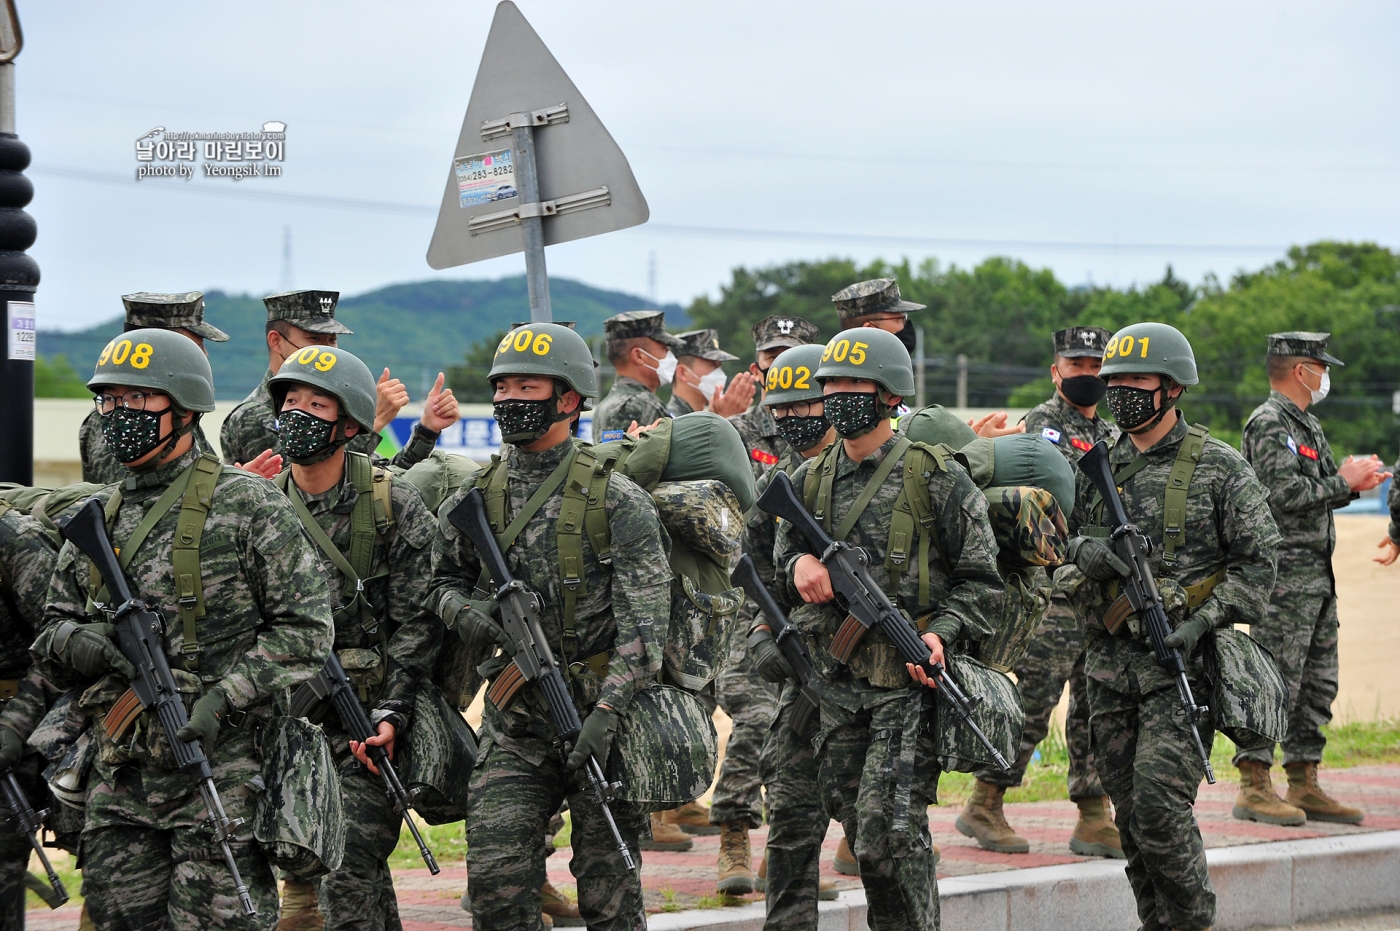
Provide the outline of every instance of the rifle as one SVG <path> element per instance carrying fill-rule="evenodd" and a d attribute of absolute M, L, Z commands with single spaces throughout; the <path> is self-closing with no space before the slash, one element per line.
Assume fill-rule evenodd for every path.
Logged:
<path fill-rule="evenodd" d="M 818 712 L 824 683 L 817 671 L 801 635 L 791 623 L 759 577 L 756 567 L 750 555 L 743 554 L 731 576 L 732 583 L 742 588 L 757 605 L 773 630 L 777 646 L 793 671 L 800 692 L 792 711 L 792 725 L 795 732 L 804 735 L 808 733 L 814 715 Z"/>
<path fill-rule="evenodd" d="M 328 698 L 339 716 L 343 727 L 351 739 L 365 744 L 365 750 L 377 769 L 385 785 L 386 793 L 394 809 L 407 825 L 431 874 L 440 874 L 440 868 L 409 812 L 415 801 L 414 794 L 404 787 L 384 747 L 372 746 L 364 742 L 378 733 L 355 694 L 353 687 L 336 654 L 332 649 L 323 667 L 316 675 L 302 684 L 293 695 L 290 705 L 290 714 L 294 717 L 309 717 L 319 703 Z"/>
<path fill-rule="evenodd" d="M 31 874 L 26 874 L 26 885 L 31 885 L 51 909 L 58 908 L 69 900 L 69 895 L 45 853 L 39 836 L 50 811 L 34 809 L 11 769 L 7 767 L 0 775 L 0 788 L 3 792 L 6 804 L 15 817 L 17 831 L 26 836 L 31 846 L 39 858 L 47 874 L 50 888 L 44 888 L 43 883 Z"/>
<path fill-rule="evenodd" d="M 582 730 L 582 723 L 569 693 L 561 671 L 540 625 L 541 601 L 538 595 L 513 576 L 488 521 L 483 494 L 479 488 L 472 488 L 448 515 L 450 522 L 470 539 L 498 588 L 495 593 L 513 660 L 498 676 L 486 694 L 498 708 L 505 708 L 524 685 L 532 682 L 537 683 L 566 756 Z M 620 783 L 609 783 L 598 760 L 591 754 L 581 771 L 603 814 L 624 863 L 630 872 L 637 868 L 628 846 L 621 836 L 608 802 L 621 787 Z"/>
<path fill-rule="evenodd" d="M 887 637 L 905 662 L 922 667 L 934 681 L 956 720 L 969 729 L 1003 771 L 1010 771 L 1010 765 L 972 718 L 972 713 L 982 700 L 980 696 L 967 696 L 942 663 L 928 664 L 930 649 L 910 623 L 871 576 L 869 570 L 870 556 L 864 549 L 832 538 L 804 507 L 786 473 L 778 472 L 756 503 L 762 510 L 788 521 L 820 552 L 819 560 L 826 566 L 837 601 L 849 614 L 833 639 L 830 652 L 839 662 L 847 663 L 868 630 L 877 629 Z"/>
<path fill-rule="evenodd" d="M 130 687 L 144 710 L 154 710 L 175 756 L 179 769 L 197 782 L 213 831 L 213 837 L 233 878 L 236 891 L 246 915 L 258 914 L 235 862 L 229 842 L 245 820 L 228 818 L 214 783 L 208 759 L 197 740 L 179 740 L 177 733 L 189 720 L 165 653 L 163 616 L 132 594 L 106 531 L 103 507 L 91 497 L 61 529 L 61 534 L 92 561 L 117 606 L 111 618 L 117 629 L 117 647 L 138 672 Z"/>
<path fill-rule="evenodd" d="M 1157 661 L 1176 681 L 1180 699 L 1199 756 L 1203 764 L 1208 783 L 1214 784 L 1216 779 L 1198 728 L 1198 722 L 1209 714 L 1209 706 L 1196 704 L 1187 678 L 1184 660 L 1179 651 L 1164 642 L 1173 631 L 1148 561 L 1152 548 L 1151 540 L 1129 520 L 1110 466 L 1108 446 L 1100 441 L 1080 459 L 1078 465 L 1102 498 L 1107 508 L 1112 530 L 1110 541 L 1115 552 L 1129 567 L 1130 572 L 1123 584 L 1129 603 L 1144 621 Z"/>

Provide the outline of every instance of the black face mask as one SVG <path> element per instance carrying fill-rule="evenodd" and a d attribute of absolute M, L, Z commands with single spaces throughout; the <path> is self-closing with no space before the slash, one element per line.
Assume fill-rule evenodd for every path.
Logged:
<path fill-rule="evenodd" d="M 282 454 L 292 462 L 299 465 L 311 465 L 328 459 L 345 441 L 336 442 L 331 439 L 337 422 L 324 420 L 304 411 L 295 409 L 282 412 L 277 419 L 277 428 L 281 438 Z"/>
<path fill-rule="evenodd" d="M 786 442 L 799 452 L 805 452 L 819 443 L 825 436 L 831 425 L 823 415 L 801 417 L 790 415 L 776 421 L 778 432 Z"/>
<path fill-rule="evenodd" d="M 908 351 L 912 357 L 915 353 L 917 342 L 917 336 L 915 328 L 906 316 L 903 327 L 898 333 L 894 334 Z"/>
<path fill-rule="evenodd" d="M 1121 385 L 1107 387 L 1105 398 L 1108 407 L 1118 425 L 1131 434 L 1154 427 L 1176 403 L 1168 398 L 1165 385 L 1155 389 L 1150 389 Z M 1160 393 L 1163 399 L 1161 409 L 1157 407 L 1156 396 Z"/>
<path fill-rule="evenodd" d="M 115 458 L 124 464 L 133 462 L 152 452 L 164 442 L 177 440 L 177 434 L 160 435 L 161 419 L 165 411 L 137 411 L 124 408 L 119 408 L 101 417 L 101 424 L 104 440 Z M 146 467 L 155 467 L 161 457 L 155 457 Z"/>
<path fill-rule="evenodd" d="M 553 416 L 556 400 L 552 397 L 545 400 L 502 400 L 493 402 L 493 412 L 500 429 L 503 441 L 515 445 L 532 442 L 541 438 L 559 417 Z"/>
<path fill-rule="evenodd" d="M 1059 388 L 1063 396 L 1072 404 L 1079 407 L 1088 407 L 1095 406 L 1104 396 L 1107 389 L 1107 383 L 1100 377 L 1093 375 L 1080 375 L 1069 377 L 1062 377 Z"/>
<path fill-rule="evenodd" d="M 885 406 L 881 404 L 877 393 L 845 392 L 823 395 L 825 417 L 842 439 L 852 439 L 868 433 L 876 427 L 886 415 Z"/>

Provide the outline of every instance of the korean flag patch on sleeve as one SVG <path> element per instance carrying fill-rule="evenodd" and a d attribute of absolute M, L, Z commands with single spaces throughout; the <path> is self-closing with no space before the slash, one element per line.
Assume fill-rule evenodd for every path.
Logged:
<path fill-rule="evenodd" d="M 1290 434 L 1286 438 L 1286 444 L 1290 451 L 1297 455 L 1299 451 L 1298 446 L 1294 438 Z"/>
<path fill-rule="evenodd" d="M 1041 432 L 1041 436 L 1051 442 L 1057 445 L 1061 444 L 1062 435 L 1060 431 L 1046 425 Z"/>

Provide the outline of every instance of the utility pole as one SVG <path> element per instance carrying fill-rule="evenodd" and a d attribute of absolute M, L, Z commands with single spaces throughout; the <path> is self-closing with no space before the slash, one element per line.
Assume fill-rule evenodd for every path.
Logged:
<path fill-rule="evenodd" d="M 958 354 L 957 359 L 956 407 L 965 410 L 968 406 L 968 357 L 964 354 Z"/>
<path fill-rule="evenodd" d="M 916 391 L 916 407 L 921 409 L 927 405 L 926 382 L 926 364 L 924 336 L 924 328 L 920 326 L 915 329 L 916 338 L 915 357 Z"/>
<path fill-rule="evenodd" d="M 292 235 L 288 224 L 284 228 L 284 235 L 280 290 L 286 292 L 295 289 L 294 281 L 292 251 Z"/>
<path fill-rule="evenodd" d="M 34 243 L 38 229 L 33 218 L 22 209 L 33 199 L 32 182 L 21 173 L 30 165 L 30 149 L 16 136 L 14 60 L 24 44 L 14 0 L 5 0 L 0 16 L 0 303 L 4 304 L 5 356 L 0 362 L 0 437 L 0 481 L 31 485 L 33 480 L 34 369 L 36 354 L 36 321 L 33 298 L 40 279 L 38 264 L 25 251 Z"/>

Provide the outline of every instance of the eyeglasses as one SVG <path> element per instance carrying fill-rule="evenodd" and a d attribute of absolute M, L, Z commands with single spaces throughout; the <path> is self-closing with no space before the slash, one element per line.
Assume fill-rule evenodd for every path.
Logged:
<path fill-rule="evenodd" d="M 163 393 L 149 393 L 137 391 L 133 391 L 120 396 L 109 394 L 99 394 L 94 399 L 94 404 L 98 413 L 103 416 L 110 414 L 119 407 L 134 411 L 144 411 L 149 403 L 156 402 L 168 396 Z M 158 412 L 162 412 L 167 408 L 158 408 Z"/>
<path fill-rule="evenodd" d="M 815 414 L 814 408 L 825 403 L 822 401 L 804 401 L 774 406 L 769 409 L 776 419 L 781 419 L 787 416 L 806 417 Z"/>

